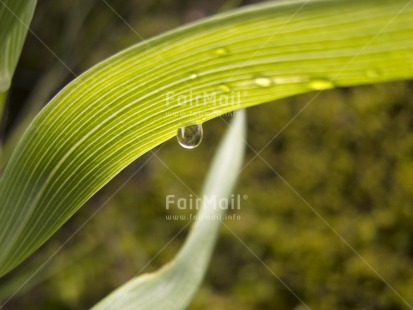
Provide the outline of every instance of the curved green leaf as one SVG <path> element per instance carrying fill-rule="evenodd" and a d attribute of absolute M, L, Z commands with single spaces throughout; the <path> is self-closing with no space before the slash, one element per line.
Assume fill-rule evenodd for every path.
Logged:
<path fill-rule="evenodd" d="M 4 92 L 8 90 L 16 66 L 27 34 L 37 1 L 38 0 L 0 0 L 0 83 L 0 92 Z"/>
<path fill-rule="evenodd" d="M 0 276 L 8 272 L 42 244 L 79 208 L 98 190 L 126 166 L 139 156 L 175 135 L 177 128 L 191 123 L 200 123 L 233 110 L 308 91 L 413 77 L 413 6 L 407 0 L 348 0 L 327 2 L 300 1 L 272 2 L 217 16 L 168 33 L 132 47 L 97 65 L 77 78 L 60 92 L 40 113 L 21 140 L 7 166 L 0 182 Z"/>
<path fill-rule="evenodd" d="M 197 218 L 185 243 L 176 257 L 170 262 L 157 272 L 143 275 L 130 280 L 92 308 L 96 310 L 113 309 L 136 309 L 155 310 L 159 309 L 178 310 L 186 308 L 199 286 L 207 268 L 217 237 L 220 225 L 226 210 L 220 201 L 228 202 L 240 170 L 245 149 L 245 136 L 246 123 L 244 110 L 240 110 L 236 115 L 220 146 L 214 158 L 205 183 L 202 197 L 202 205 Z"/>

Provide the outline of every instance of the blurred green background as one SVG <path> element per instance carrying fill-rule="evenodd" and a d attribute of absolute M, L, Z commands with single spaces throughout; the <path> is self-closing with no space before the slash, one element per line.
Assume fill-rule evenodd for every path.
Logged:
<path fill-rule="evenodd" d="M 235 193 L 248 196 L 235 212 L 241 219 L 225 222 L 204 283 L 189 309 L 305 309 L 294 293 L 313 309 L 409 309 L 400 296 L 413 306 L 413 94 L 411 82 L 395 82 L 383 84 L 305 94 L 248 109 L 248 146 L 245 164 Z M 44 246 L 19 268 L 0 280 L 0 300 L 7 301 L 3 309 L 87 309 L 120 285 L 139 273 L 156 270 L 174 256 L 183 242 L 188 231 L 187 220 L 167 221 L 166 215 L 196 213 L 175 208 L 165 210 L 166 195 L 188 198 L 193 192 L 199 194 L 210 160 L 230 118 L 226 116 L 204 124 L 204 142 L 195 150 L 184 150 L 173 139 L 135 161 L 98 193 Z M 254 2 L 250 1 L 207 0 L 203 1 L 141 0 L 108 1 L 110 7 L 102 0 L 81 0 L 60 2 L 43 0 L 38 3 L 31 28 L 35 35 L 29 33 L 13 83 L 2 125 L 2 139 L 6 144 L 27 114 L 33 114 L 74 77 L 60 62 L 66 63 L 76 75 L 118 51 L 137 42 L 194 20 Z M 18 289 L 16 295 L 8 299 Z"/>

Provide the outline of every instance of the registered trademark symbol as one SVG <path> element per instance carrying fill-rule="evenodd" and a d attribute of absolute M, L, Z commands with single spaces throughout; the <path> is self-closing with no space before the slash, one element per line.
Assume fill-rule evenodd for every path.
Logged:
<path fill-rule="evenodd" d="M 243 200 L 247 200 L 248 199 L 248 195 L 246 194 L 243 195 Z"/>

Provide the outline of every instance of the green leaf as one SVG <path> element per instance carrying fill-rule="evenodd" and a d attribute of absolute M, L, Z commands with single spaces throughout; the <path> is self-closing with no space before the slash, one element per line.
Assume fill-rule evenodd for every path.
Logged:
<path fill-rule="evenodd" d="M 0 71 L 0 92 L 6 92 L 10 86 L 11 80 L 21 52 L 34 11 L 37 1 L 35 0 L 0 0 Z"/>
<path fill-rule="evenodd" d="M 245 149 L 245 133 L 246 123 L 244 110 L 239 110 L 216 153 L 205 184 L 202 197 L 202 206 L 197 216 L 198 216 L 184 245 L 176 257 L 157 272 L 139 276 L 131 280 L 116 290 L 94 307 L 95 310 L 114 309 L 144 309 L 149 310 L 162 309 L 177 310 L 186 308 L 199 286 L 207 268 L 219 230 L 220 225 L 226 210 L 220 203 L 221 199 L 230 201 L 231 193 L 241 168 L 242 161 Z M 225 207 L 230 208 L 229 203 Z"/>
<path fill-rule="evenodd" d="M 303 1 L 271 2 L 220 15 L 170 32 L 146 42 L 135 45 L 97 65 L 77 78 L 52 99 L 33 122 L 18 145 L 5 170 L 0 183 L 0 275 L 7 273 L 41 245 L 95 193 L 120 171 L 139 156 L 174 136 L 180 126 L 203 122 L 231 111 L 296 94 L 339 86 L 348 86 L 413 77 L 413 7 L 408 0 L 348 0 L 327 2 Z"/>
<path fill-rule="evenodd" d="M 7 95 L 8 94 L 4 92 L 0 92 L 0 119 L 1 121 L 1 117 L 3 114 L 5 104 Z"/>

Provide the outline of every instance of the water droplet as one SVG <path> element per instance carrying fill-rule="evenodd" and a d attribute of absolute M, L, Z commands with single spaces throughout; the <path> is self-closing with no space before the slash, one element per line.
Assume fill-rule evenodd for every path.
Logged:
<path fill-rule="evenodd" d="M 314 80 L 310 80 L 308 84 L 308 87 L 313 90 L 323 90 L 330 89 L 334 87 L 334 85 L 332 81 L 327 79 L 312 79 Z"/>
<path fill-rule="evenodd" d="M 220 84 L 222 85 L 219 85 L 219 89 L 224 92 L 230 92 L 231 90 L 231 89 L 228 85 L 224 84 Z"/>
<path fill-rule="evenodd" d="M 180 145 L 185 148 L 190 149 L 192 149 L 196 147 L 201 143 L 203 136 L 203 129 L 201 124 L 195 124 L 179 128 L 177 131 L 177 139 Z"/>
<path fill-rule="evenodd" d="M 367 77 L 371 78 L 375 78 L 379 77 L 381 73 L 380 72 L 378 69 L 370 69 L 366 71 L 366 73 Z"/>
<path fill-rule="evenodd" d="M 254 81 L 256 85 L 260 86 L 261 87 L 267 87 L 271 86 L 272 82 L 270 78 L 266 77 L 256 77 Z"/>
<path fill-rule="evenodd" d="M 197 73 L 194 73 L 190 74 L 189 78 L 191 79 L 195 79 L 199 76 L 198 75 Z"/>
<path fill-rule="evenodd" d="M 293 84 L 304 83 L 308 82 L 308 77 L 300 76 L 288 76 L 284 77 L 279 77 L 273 78 L 273 83 L 276 84 L 280 85 L 283 84 Z"/>
<path fill-rule="evenodd" d="M 219 48 L 215 50 L 215 54 L 219 56 L 224 56 L 228 54 L 228 50 L 226 48 L 220 47 L 222 48 Z"/>

